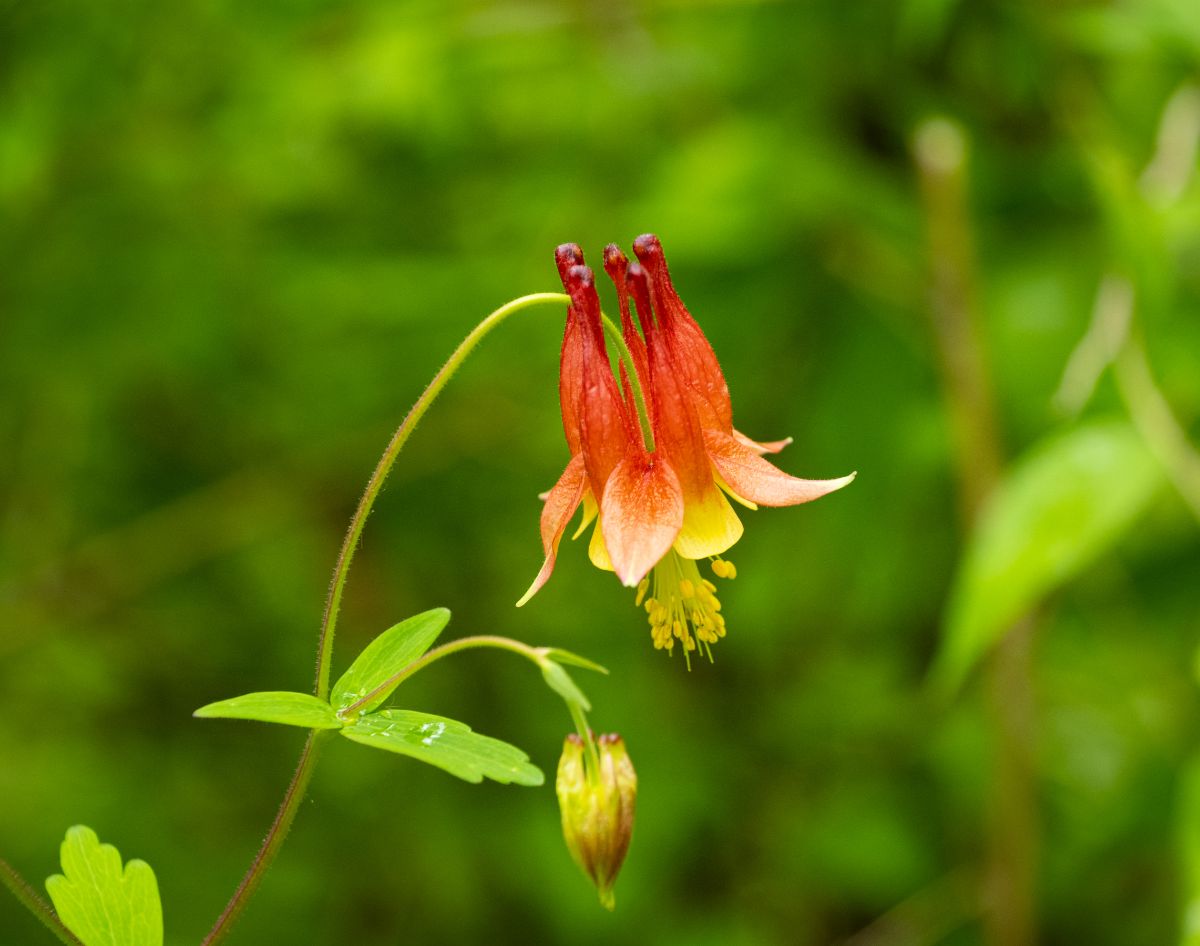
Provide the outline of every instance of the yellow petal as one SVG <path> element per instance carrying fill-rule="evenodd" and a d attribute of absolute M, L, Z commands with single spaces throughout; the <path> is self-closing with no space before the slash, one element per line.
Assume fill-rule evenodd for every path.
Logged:
<path fill-rule="evenodd" d="M 736 513 L 722 492 L 714 486 L 698 501 L 688 500 L 685 507 L 683 526 L 674 544 L 674 548 L 681 556 L 691 559 L 699 559 L 723 553 L 738 541 L 743 531 L 743 526 Z"/>
<path fill-rule="evenodd" d="M 583 509 L 581 521 L 576 531 L 572 536 L 572 541 L 576 540 L 582 535 L 589 525 L 596 517 L 598 513 L 598 506 L 589 488 L 585 488 L 582 501 L 582 509 Z"/>
<path fill-rule="evenodd" d="M 588 553 L 591 561 L 597 568 L 609 571 L 615 571 L 603 537 L 601 522 L 597 520 L 589 545 Z"/>

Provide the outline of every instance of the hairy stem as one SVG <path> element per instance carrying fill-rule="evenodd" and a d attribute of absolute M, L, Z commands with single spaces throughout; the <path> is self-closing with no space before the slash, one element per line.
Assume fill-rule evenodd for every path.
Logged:
<path fill-rule="evenodd" d="M 547 303 L 570 304 L 569 297 L 561 293 L 535 293 L 518 298 L 497 309 L 480 322 L 466 337 L 435 376 L 404 418 L 381 457 L 354 512 L 336 563 L 321 623 L 318 642 L 318 658 L 315 693 L 321 700 L 328 697 L 332 650 L 340 606 L 347 577 L 367 519 L 380 492 L 399 454 L 415 428 L 451 378 L 482 339 L 511 315 L 535 305 Z"/>
<path fill-rule="evenodd" d="M 319 630 L 315 694 L 320 699 L 328 699 L 333 646 L 337 620 L 346 580 L 367 519 L 389 473 L 412 432 L 449 380 L 481 340 L 508 317 L 527 308 L 544 303 L 569 304 L 569 297 L 560 293 L 535 293 L 518 298 L 498 308 L 482 320 L 458 346 L 412 407 L 389 442 L 372 475 L 354 513 L 337 559 Z M 223 940 L 257 888 L 285 840 L 301 804 L 328 731 L 313 731 L 309 736 L 274 820 L 258 852 L 217 922 L 203 941 L 202 946 L 213 946 Z"/>
<path fill-rule="evenodd" d="M 4 860 L 0 858 L 0 882 L 63 943 L 69 946 L 81 946 L 80 942 L 62 922 L 50 905 L 38 895 L 35 891 L 13 867 Z"/>
<path fill-rule="evenodd" d="M 212 946 L 224 938 L 265 876 L 266 870 L 274 859 L 286 838 L 313 774 L 320 747 L 331 733 L 327 730 L 319 731 L 313 730 L 308 736 L 295 771 L 287 788 L 276 816 L 258 852 L 235 892 L 211 930 L 202 942 L 202 946 Z"/>

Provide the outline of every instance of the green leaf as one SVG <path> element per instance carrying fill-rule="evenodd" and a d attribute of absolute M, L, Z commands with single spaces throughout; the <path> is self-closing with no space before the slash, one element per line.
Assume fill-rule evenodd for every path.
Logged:
<path fill-rule="evenodd" d="M 953 586 L 944 620 L 942 645 L 933 673 L 934 684 L 945 694 L 955 690 L 978 659 L 1036 602 L 1083 570 L 1110 548 L 1146 507 L 1163 480 L 1163 473 L 1133 429 L 1125 422 L 1104 422 L 1078 427 L 1035 448 L 1017 463 L 990 499 L 969 541 Z"/>
<path fill-rule="evenodd" d="M 544 774 L 528 761 L 528 756 L 518 748 L 499 740 L 473 733 L 465 723 L 438 716 L 405 710 L 384 710 L 362 716 L 341 731 L 343 735 L 355 742 L 412 757 L 440 768 L 469 782 L 479 783 L 484 776 L 498 782 L 534 786 L 543 784 Z"/>
<path fill-rule="evenodd" d="M 543 676 L 548 686 L 557 693 L 569 704 L 574 704 L 586 712 L 591 710 L 590 703 L 582 691 L 562 666 L 556 662 L 548 660 L 541 665 Z"/>
<path fill-rule="evenodd" d="M 195 711 L 194 716 L 204 718 L 228 718 L 254 720 L 296 726 L 311 729 L 339 729 L 343 724 L 329 704 L 310 694 L 286 691 L 252 693 L 209 704 Z"/>
<path fill-rule="evenodd" d="M 330 701 L 336 710 L 342 710 L 353 704 L 425 653 L 450 620 L 450 611 L 444 608 L 436 608 L 411 617 L 384 632 L 368 645 L 332 689 Z M 362 706 L 360 712 L 368 712 L 382 704 L 394 692 L 395 686 L 390 686 Z"/>
<path fill-rule="evenodd" d="M 115 847 L 100 843 L 96 833 L 84 825 L 69 828 L 61 848 L 62 873 L 47 878 L 46 888 L 61 920 L 85 946 L 161 946 L 163 939 L 162 911 L 155 874 L 148 864 L 140 860 L 130 860 L 122 870 L 121 856 Z"/>

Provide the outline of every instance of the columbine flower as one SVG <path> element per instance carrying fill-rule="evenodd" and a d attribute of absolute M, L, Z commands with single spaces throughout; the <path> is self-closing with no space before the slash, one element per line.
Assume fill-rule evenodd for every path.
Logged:
<path fill-rule="evenodd" d="M 735 566 L 721 557 L 742 535 L 742 525 L 728 497 L 750 509 L 805 503 L 849 484 L 855 475 L 826 480 L 804 480 L 785 474 L 762 457 L 777 452 L 791 441 L 757 443 L 734 429 L 729 391 L 713 350 L 673 288 L 659 240 L 647 234 L 633 243 L 638 262 L 630 262 L 614 244 L 606 248 L 603 266 L 617 288 L 623 336 L 638 385 L 644 393 L 650 438 L 644 439 L 632 380 L 622 362 L 619 384 L 610 367 L 595 280 L 577 245 L 565 244 L 555 252 L 559 273 L 570 299 L 561 357 L 559 389 L 564 428 L 571 458 L 561 478 L 546 495 L 540 523 L 546 562 L 520 604 L 524 604 L 549 579 L 566 525 L 582 504 L 584 515 L 576 536 L 598 517 L 588 550 L 596 566 L 614 571 L 625 585 L 638 588 L 637 603 L 646 607 L 655 647 L 672 652 L 677 640 L 688 658 L 698 647 L 711 655 L 711 645 L 726 634 L 715 584 L 701 576 L 696 562 L 710 558 L 715 577 L 735 578 Z"/>
<path fill-rule="evenodd" d="M 628 850 L 632 835 L 637 797 L 637 776 L 622 740 L 618 735 L 604 735 L 595 740 L 595 753 L 575 733 L 566 738 L 556 777 L 556 792 L 559 801 L 564 838 L 572 857 L 594 883 L 603 906 L 612 911 L 615 905 L 613 887 Z"/>

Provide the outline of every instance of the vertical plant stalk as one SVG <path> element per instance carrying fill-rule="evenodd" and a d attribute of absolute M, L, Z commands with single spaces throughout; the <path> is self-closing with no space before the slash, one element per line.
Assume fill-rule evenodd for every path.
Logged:
<path fill-rule="evenodd" d="M 50 905 L 41 897 L 36 892 L 7 861 L 0 859 L 0 882 L 63 943 L 69 946 L 83 946 L 80 942 L 62 922 Z"/>
<path fill-rule="evenodd" d="M 981 333 L 967 195 L 967 145 L 961 129 L 947 120 L 933 119 L 918 127 L 914 141 L 914 155 L 925 209 L 932 274 L 932 320 L 959 484 L 960 517 L 966 530 L 975 522 L 984 501 L 999 480 L 1003 454 Z M 1035 879 L 1040 839 L 1036 814 L 1033 755 L 1034 704 L 1031 677 L 1031 656 L 1034 619 L 1027 615 L 1006 633 L 987 663 L 987 699 L 994 732 L 992 793 L 989 802 L 984 899 L 984 932 L 989 946 L 1030 946 L 1035 940 Z"/>
<path fill-rule="evenodd" d="M 1175 416 L 1169 403 L 1154 379 L 1141 338 L 1131 337 L 1118 356 L 1116 362 L 1116 375 L 1121 395 L 1137 429 L 1165 470 L 1170 480 L 1195 517 L 1200 523 L 1200 455 L 1191 444 L 1185 431 Z"/>
<path fill-rule="evenodd" d="M 518 298 L 498 308 L 482 320 L 459 345 L 413 405 L 390 440 L 373 473 L 352 517 L 335 566 L 319 630 L 315 694 L 320 699 L 328 699 L 333 646 L 339 610 L 348 574 L 364 528 L 374 504 L 399 454 L 419 422 L 450 379 L 481 340 L 511 315 L 536 305 L 549 303 L 570 304 L 569 297 L 561 293 L 535 293 Z M 202 946 L 213 946 L 223 940 L 257 888 L 286 838 L 304 797 L 323 743 L 329 731 L 312 731 L 309 736 L 275 818 L 257 854 L 216 923 L 202 942 Z"/>

